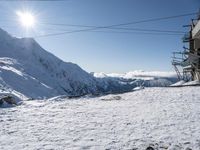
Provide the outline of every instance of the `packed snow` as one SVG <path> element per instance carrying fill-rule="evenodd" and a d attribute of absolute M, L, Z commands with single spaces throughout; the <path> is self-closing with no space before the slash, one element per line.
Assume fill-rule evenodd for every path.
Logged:
<path fill-rule="evenodd" d="M 169 85 L 173 87 L 180 86 L 181 86 L 186 83 L 184 80 L 181 80 L 171 85 Z"/>
<path fill-rule="evenodd" d="M 179 81 L 178 82 L 171 85 L 170 84 L 171 87 L 184 86 L 199 86 L 200 85 L 200 81 L 196 80 L 192 81 L 185 82 L 187 81 L 181 80 Z"/>
<path fill-rule="evenodd" d="M 200 81 L 196 80 L 188 82 L 187 82 L 182 85 L 187 85 L 185 86 L 190 85 L 188 86 L 192 85 L 190 86 L 195 85 L 200 85 Z"/>
<path fill-rule="evenodd" d="M 10 108 L 0 109 L 0 122 L 1 126 L 0 135 L 0 150 L 29 149 L 103 149 L 108 149 L 112 150 L 121 149 L 131 149 L 144 150 L 149 146 L 158 150 L 166 149 L 171 150 L 199 150 L 200 148 L 200 100 L 200 87 L 176 87 L 170 88 L 147 88 L 132 92 L 123 94 L 102 96 L 93 98 L 87 97 L 76 99 L 67 99 L 64 97 L 59 97 L 47 100 L 24 101 L 22 105 Z"/>

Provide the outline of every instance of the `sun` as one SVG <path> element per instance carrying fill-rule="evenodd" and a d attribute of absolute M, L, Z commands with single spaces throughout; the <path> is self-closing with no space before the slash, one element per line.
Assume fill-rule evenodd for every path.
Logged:
<path fill-rule="evenodd" d="M 16 13 L 19 18 L 19 20 L 21 24 L 22 25 L 27 28 L 33 28 L 35 24 L 35 16 L 31 13 L 27 11 L 17 11 Z"/>

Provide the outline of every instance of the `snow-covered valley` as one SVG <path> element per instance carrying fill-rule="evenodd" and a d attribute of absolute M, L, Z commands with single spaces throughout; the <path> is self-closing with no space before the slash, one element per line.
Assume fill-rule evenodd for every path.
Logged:
<path fill-rule="evenodd" d="M 155 88 L 152 87 L 137 91 L 115 95 L 108 95 L 100 97 L 92 97 L 94 98 L 85 97 L 77 99 L 71 99 L 57 98 L 45 100 L 24 101 L 22 105 L 15 107 L 0 109 L 0 122 L 1 126 L 0 135 L 0 150 L 29 149 L 114 149 L 131 149 L 144 150 L 149 146 L 158 150 L 166 149 L 171 150 L 200 150 L 200 104 L 200 87 L 171 87 Z"/>

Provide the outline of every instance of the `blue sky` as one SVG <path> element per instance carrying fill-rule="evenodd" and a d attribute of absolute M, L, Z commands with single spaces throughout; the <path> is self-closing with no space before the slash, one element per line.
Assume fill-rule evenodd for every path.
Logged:
<path fill-rule="evenodd" d="M 113 30 L 101 29 L 101 31 L 107 31 L 105 32 L 81 32 L 49 37 L 37 38 L 36 39 L 42 47 L 65 61 L 76 63 L 88 72 L 107 72 L 105 73 L 116 72 L 120 73 L 134 70 L 154 70 L 169 71 L 173 70 L 171 63 L 171 55 L 172 51 L 176 51 L 182 50 L 183 44 L 181 40 L 183 35 L 158 35 L 134 33 L 113 33 Z M 79 27 L 55 26 L 49 25 L 49 23 L 86 25 L 106 26 L 147 19 L 163 17 L 196 12 L 200 9 L 200 0 L 114 0 L 65 0 L 67 1 L 47 2 L 40 2 L 36 1 L 28 2 L 18 2 L 0 1 L 0 27 L 6 30 L 10 33 L 16 36 L 27 36 L 25 29 L 19 24 L 18 19 L 16 15 L 16 11 L 24 9 L 32 12 L 36 15 L 37 21 L 34 31 L 29 31 L 28 36 L 34 36 L 45 34 L 63 32 L 63 30 L 79 30 L 84 28 Z M 148 29 L 186 31 L 188 29 L 181 26 L 189 24 L 191 19 L 196 17 L 194 16 L 189 16 L 187 17 L 166 20 L 123 26 L 121 27 Z"/>

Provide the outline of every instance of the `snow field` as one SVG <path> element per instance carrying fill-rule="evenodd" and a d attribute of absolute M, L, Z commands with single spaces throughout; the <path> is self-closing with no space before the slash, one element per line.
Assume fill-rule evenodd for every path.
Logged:
<path fill-rule="evenodd" d="M 0 150 L 29 149 L 74 149 L 135 149 L 142 150 L 150 146 L 160 150 L 164 149 L 173 150 L 189 150 L 189 148 L 196 150 L 200 149 L 200 93 L 199 94 L 200 87 L 186 87 L 174 88 L 147 88 L 133 92 L 115 95 L 109 95 L 101 97 L 91 98 L 69 99 L 53 99 L 47 100 L 25 101 L 23 105 L 11 108 L 0 109 L 0 122 L 1 126 L 0 135 Z"/>

